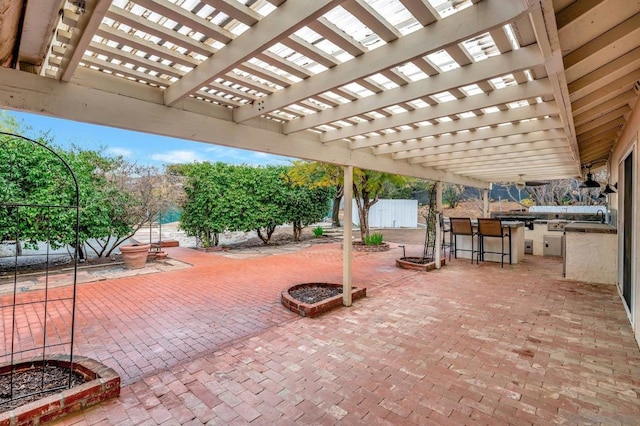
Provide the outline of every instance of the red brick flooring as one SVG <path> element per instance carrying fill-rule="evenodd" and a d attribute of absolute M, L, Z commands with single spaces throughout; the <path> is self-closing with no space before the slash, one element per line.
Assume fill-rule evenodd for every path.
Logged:
<path fill-rule="evenodd" d="M 454 261 L 443 269 L 427 273 L 397 269 L 393 263 L 400 251 L 354 255 L 354 285 L 367 285 L 369 297 L 315 319 L 297 318 L 279 304 L 279 291 L 298 282 L 341 282 L 341 252 L 338 244 L 316 246 L 291 254 L 240 260 L 180 248 L 168 250 L 171 256 L 196 265 L 186 270 L 106 281 L 80 286 L 76 353 L 100 360 L 122 374 L 125 386 L 119 399 L 64 420 L 68 425 L 287 424 L 571 424 L 640 425 L 640 354 L 616 288 L 563 280 L 560 260 L 528 256 L 522 264 L 502 268 L 495 264 L 470 265 L 467 261 Z"/>

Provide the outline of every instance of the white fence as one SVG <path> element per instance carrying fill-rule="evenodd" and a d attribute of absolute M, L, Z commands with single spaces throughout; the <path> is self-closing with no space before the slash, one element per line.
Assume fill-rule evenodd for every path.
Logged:
<path fill-rule="evenodd" d="M 369 212 L 369 227 L 374 228 L 396 228 L 405 227 L 414 228 L 418 226 L 418 200 L 400 200 L 394 199 L 392 200 L 380 200 L 372 206 Z M 354 224 L 359 225 L 359 219 L 355 200 L 353 200 L 353 220 Z"/>

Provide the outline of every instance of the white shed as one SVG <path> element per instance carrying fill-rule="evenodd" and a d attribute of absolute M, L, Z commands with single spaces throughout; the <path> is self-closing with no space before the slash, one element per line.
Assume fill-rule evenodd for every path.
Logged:
<path fill-rule="evenodd" d="M 383 199 L 375 203 L 371 208 L 369 212 L 369 227 L 374 228 L 397 228 L 406 227 L 413 228 L 417 227 L 418 219 L 418 200 L 413 200 Z M 357 206 L 355 200 L 353 200 L 353 220 L 356 225 L 359 225 L 359 218 L 357 212 Z"/>

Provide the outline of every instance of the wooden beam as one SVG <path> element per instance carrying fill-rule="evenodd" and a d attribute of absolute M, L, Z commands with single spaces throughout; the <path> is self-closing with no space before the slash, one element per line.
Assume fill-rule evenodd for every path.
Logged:
<path fill-rule="evenodd" d="M 327 110 L 319 114 L 310 115 L 290 122 L 285 125 L 285 133 L 291 133 L 311 128 L 323 124 L 372 111 L 378 108 L 382 108 L 461 87 L 487 80 L 519 70 L 524 70 L 545 62 L 536 45 L 488 59 L 483 61 L 392 89 L 383 92 L 374 97 L 368 97 Z"/>
<path fill-rule="evenodd" d="M 448 147 L 453 150 L 458 150 L 467 147 L 474 147 L 479 144 L 484 144 L 506 142 L 508 137 L 513 140 L 531 141 L 549 138 L 565 138 L 564 131 L 557 125 L 562 123 L 557 117 L 543 120 L 534 120 L 513 125 L 506 125 L 453 134 L 447 134 L 421 139 L 417 141 L 410 141 L 377 147 L 371 151 L 376 155 L 399 153 L 413 153 L 422 149 L 436 147 Z"/>
<path fill-rule="evenodd" d="M 397 159 L 404 159 L 421 156 L 445 153 L 463 153 L 472 150 L 505 146 L 513 146 L 525 143 L 543 141 L 547 142 L 552 146 L 557 146 L 559 142 L 555 141 L 553 143 L 549 142 L 556 139 L 565 140 L 563 131 L 555 130 L 544 131 L 513 135 L 509 136 L 475 140 L 471 142 L 465 142 L 448 145 L 426 145 L 424 148 L 399 152 L 392 154 L 392 158 Z"/>
<path fill-rule="evenodd" d="M 216 53 L 187 75 L 167 89 L 164 94 L 165 104 L 170 106 L 175 104 L 210 81 L 214 80 L 234 68 L 236 64 L 247 60 L 258 52 L 262 52 L 277 41 L 291 34 L 303 26 L 308 22 L 314 20 L 343 2 L 345 0 L 299 0 L 295 2 L 286 2 L 275 11 L 264 18 L 234 40 L 232 44 Z"/>
<path fill-rule="evenodd" d="M 234 112 L 234 121 L 240 122 L 257 117 L 269 111 L 281 108 L 289 104 L 341 87 L 358 79 L 375 74 L 382 70 L 390 68 L 437 51 L 447 46 L 458 43 L 502 25 L 524 14 L 528 10 L 521 1 L 512 1 L 504 3 L 490 2 L 485 1 L 456 13 L 455 19 L 438 21 L 422 29 L 402 37 L 397 40 L 312 77 L 303 83 L 297 84 L 285 91 L 280 91 L 256 104 L 241 108 Z"/>
<path fill-rule="evenodd" d="M 89 2 L 84 14 L 82 14 L 80 19 L 73 30 L 74 35 L 72 41 L 68 46 L 61 66 L 62 72 L 59 80 L 69 82 L 73 74 L 81 61 L 84 54 L 95 33 L 100 25 L 110 4 L 107 0 L 100 2 Z"/>
<path fill-rule="evenodd" d="M 452 102 L 443 103 L 409 112 L 394 115 L 388 118 L 380 118 L 373 121 L 339 129 L 335 131 L 327 132 L 322 135 L 322 141 L 336 140 L 374 132 L 404 125 L 471 111 L 475 109 L 486 108 L 505 103 L 513 102 L 529 98 L 542 96 L 552 93 L 552 87 L 547 79 L 529 82 L 525 84 L 507 87 L 486 94 L 471 96 Z"/>
<path fill-rule="evenodd" d="M 241 125 L 230 121 L 231 115 L 226 107 L 215 108 L 198 100 L 186 100 L 181 109 L 165 106 L 162 102 L 162 91 L 121 79 L 92 72 L 91 80 L 96 86 L 101 76 L 106 82 L 102 85 L 110 91 L 76 85 L 73 81 L 66 83 L 7 68 L 0 68 L 0 108 L 29 112 L 61 118 L 184 139 L 286 156 L 387 172 L 478 187 L 488 187 L 488 182 L 460 177 L 446 172 L 385 158 L 379 158 L 364 152 L 354 152 L 345 147 L 321 145 L 314 133 L 287 136 L 279 133 L 280 125 L 267 120 Z M 134 94 L 146 100 L 133 98 Z M 116 81 L 121 87 L 115 88 Z"/>
<path fill-rule="evenodd" d="M 424 126 L 411 130 L 406 130 L 357 140 L 350 142 L 351 149 L 358 149 L 372 147 L 382 150 L 389 148 L 394 142 L 406 141 L 407 146 L 413 146 L 413 139 L 417 139 L 444 134 L 476 129 L 481 127 L 494 126 L 505 123 L 517 123 L 522 120 L 554 115 L 558 113 L 555 102 L 548 102 L 526 107 L 517 108 L 509 110 L 486 114 L 479 116 L 461 119 L 455 121 L 436 124 L 437 125 Z"/>

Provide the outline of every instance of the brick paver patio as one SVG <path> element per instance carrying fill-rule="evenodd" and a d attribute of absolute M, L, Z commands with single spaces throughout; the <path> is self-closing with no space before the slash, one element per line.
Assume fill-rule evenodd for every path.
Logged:
<path fill-rule="evenodd" d="M 298 282 L 341 282 L 341 251 L 339 245 L 330 243 L 283 255 L 241 260 L 180 248 L 170 250 L 170 256 L 196 265 L 190 269 L 83 285 L 79 287 L 77 354 L 95 358 L 116 369 L 126 382 L 120 398 L 64 420 L 68 425 L 284 424 L 571 424 L 640 425 L 640 353 L 615 287 L 592 285 L 561 279 L 561 260 L 528 256 L 524 263 L 502 269 L 496 264 L 469 265 L 468 261 L 453 262 L 439 271 L 424 273 L 396 269 L 393 262 L 399 251 L 354 255 L 354 285 L 367 284 L 369 298 L 315 319 L 297 318 L 279 304 L 279 291 Z"/>

